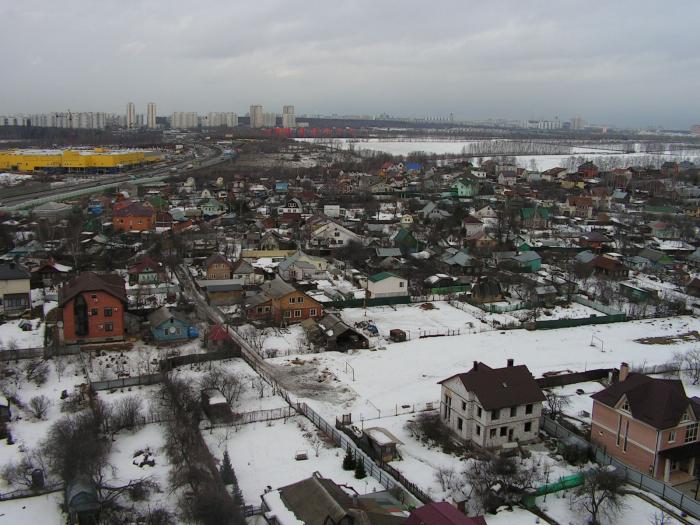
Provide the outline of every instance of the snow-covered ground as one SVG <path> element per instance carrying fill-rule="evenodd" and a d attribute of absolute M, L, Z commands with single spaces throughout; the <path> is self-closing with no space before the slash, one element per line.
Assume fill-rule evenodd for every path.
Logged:
<path fill-rule="evenodd" d="M 0 503 L 0 524 L 5 525 L 29 524 L 56 525 L 64 525 L 66 522 L 66 516 L 60 511 L 60 506 L 63 502 L 63 496 L 62 492 L 58 492 L 49 494 L 27 498 L 4 501 Z"/>
<path fill-rule="evenodd" d="M 283 379 L 293 394 L 308 398 L 308 403 L 331 419 L 341 413 L 353 412 L 354 419 L 376 415 L 379 411 L 392 412 L 396 406 L 433 402 L 439 398 L 439 381 L 453 374 L 470 369 L 474 360 L 480 360 L 493 367 L 504 366 L 508 358 L 527 365 L 535 376 L 554 370 L 583 370 L 594 368 L 618 366 L 622 360 L 634 365 L 666 363 L 676 351 L 682 351 L 695 347 L 694 341 L 680 341 L 672 345 L 646 345 L 635 341 L 641 337 L 666 336 L 700 329 L 700 319 L 685 316 L 666 319 L 658 319 L 563 329 L 530 331 L 522 330 L 494 331 L 441 338 L 413 339 L 405 343 L 387 344 L 385 351 L 359 350 L 347 354 L 332 352 L 301 357 L 295 361 L 291 358 L 279 358 L 268 361 L 279 366 L 281 373 L 288 372 Z M 332 379 L 309 390 L 310 379 L 326 369 Z"/>
<path fill-rule="evenodd" d="M 371 476 L 359 481 L 354 478 L 354 472 L 342 470 L 342 462 L 345 452 L 340 448 L 328 444 L 325 439 L 307 419 L 298 416 L 291 418 L 262 423 L 254 423 L 242 426 L 237 429 L 233 427 L 217 428 L 203 433 L 210 451 L 219 461 L 227 448 L 246 504 L 251 505 L 259 505 L 261 496 L 267 487 L 278 488 L 305 479 L 318 471 L 321 475 L 332 479 L 337 483 L 352 486 L 360 494 L 382 489 L 381 485 Z M 295 460 L 296 454 L 305 452 L 308 460 Z M 318 445 L 318 457 L 314 446 Z"/>
<path fill-rule="evenodd" d="M 568 490 L 555 494 L 551 494 L 544 498 L 537 498 L 537 505 L 547 514 L 559 522 L 574 525 L 587 525 L 589 516 L 580 510 L 572 500 Z M 610 523 L 617 525 L 638 525 L 650 523 L 654 523 L 654 516 L 661 516 L 662 510 L 635 495 L 627 495 L 622 498 L 624 506 L 619 514 Z M 668 525 L 681 525 L 677 520 L 667 516 L 663 524 Z M 690 523 L 698 522 L 689 517 Z M 521 523 L 516 520 L 510 523 Z"/>
<path fill-rule="evenodd" d="M 42 348 L 44 345 L 44 323 L 37 319 L 27 321 L 21 320 L 10 320 L 0 325 L 0 348 L 4 350 L 14 349 L 37 348 Z M 20 323 L 25 323 L 27 322 L 31 323 L 31 330 L 26 331 L 20 328 Z"/>

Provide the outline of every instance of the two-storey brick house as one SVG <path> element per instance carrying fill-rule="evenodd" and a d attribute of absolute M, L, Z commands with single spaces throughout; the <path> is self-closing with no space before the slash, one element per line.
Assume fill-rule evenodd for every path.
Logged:
<path fill-rule="evenodd" d="M 64 343 L 86 343 L 123 340 L 125 332 L 124 314 L 127 302 L 125 287 L 125 283 L 122 277 L 116 274 L 106 274 L 102 275 L 91 272 L 84 272 L 59 289 L 59 308 L 61 309 L 63 326 L 62 335 Z"/>
<path fill-rule="evenodd" d="M 322 304 L 279 278 L 267 281 L 261 285 L 259 293 L 251 297 L 246 301 L 245 310 L 247 318 L 253 320 L 271 321 L 276 324 L 286 324 L 297 323 L 310 318 L 319 319 L 323 316 L 323 308 Z"/>
<path fill-rule="evenodd" d="M 619 381 L 593 395 L 591 440 L 605 450 L 610 455 L 638 470 L 673 484 L 693 480 L 697 469 L 700 446 L 698 439 L 698 421 L 700 417 L 700 399 L 687 397 L 681 380 L 650 377 L 644 374 L 630 373 L 627 364 L 623 363 L 620 368 Z"/>
<path fill-rule="evenodd" d="M 231 279 L 233 267 L 232 262 L 222 255 L 217 253 L 215 253 L 206 259 L 203 264 L 203 268 L 206 273 L 206 278 L 209 280 L 226 280 Z"/>
<path fill-rule="evenodd" d="M 512 442 L 528 442 L 537 438 L 542 405 L 545 397 L 526 365 L 514 366 L 513 360 L 509 359 L 506 367 L 494 369 L 476 360 L 470 371 L 452 376 L 439 382 L 442 387 L 440 413 L 442 420 L 459 438 L 485 448 L 497 448 Z"/>

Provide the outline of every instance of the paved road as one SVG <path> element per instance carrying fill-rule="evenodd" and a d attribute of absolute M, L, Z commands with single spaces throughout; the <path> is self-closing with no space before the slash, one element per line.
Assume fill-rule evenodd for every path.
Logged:
<path fill-rule="evenodd" d="M 165 166 L 161 166 L 156 169 L 145 169 L 134 171 L 124 174 L 99 176 L 99 179 L 55 189 L 37 191 L 4 199 L 2 209 L 8 211 L 33 207 L 49 200 L 58 200 L 72 197 L 92 189 L 96 191 L 112 187 L 124 182 L 133 182 L 141 184 L 151 181 L 163 180 L 183 173 L 180 171 L 189 164 L 193 164 L 193 160 L 189 158 L 181 162 Z M 222 163 L 229 162 L 232 158 L 222 156 L 221 150 L 214 148 L 207 148 L 209 156 L 202 160 L 198 166 L 191 169 L 186 173 L 195 173 L 199 170 L 211 167 Z M 171 168 L 176 168 L 178 172 L 173 172 Z"/>

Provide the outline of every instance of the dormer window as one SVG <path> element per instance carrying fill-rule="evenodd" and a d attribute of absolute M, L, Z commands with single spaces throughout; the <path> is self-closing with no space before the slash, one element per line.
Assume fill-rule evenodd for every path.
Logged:
<path fill-rule="evenodd" d="M 630 412 L 630 408 L 629 403 L 626 399 L 622 404 L 620 408 L 622 410 L 628 412 Z"/>
<path fill-rule="evenodd" d="M 680 421 L 682 423 L 690 421 L 688 420 L 690 419 L 687 411 L 685 411 L 682 415 Z"/>

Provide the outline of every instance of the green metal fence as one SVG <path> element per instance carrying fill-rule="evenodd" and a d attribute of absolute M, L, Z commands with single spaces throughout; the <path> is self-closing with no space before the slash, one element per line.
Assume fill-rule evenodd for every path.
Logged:
<path fill-rule="evenodd" d="M 336 300 L 323 303 L 324 308 L 332 307 L 339 308 L 354 308 L 376 306 L 383 306 L 403 304 L 410 304 L 411 300 L 410 296 L 397 296 L 393 297 L 370 298 L 366 299 L 354 299 Z"/>
<path fill-rule="evenodd" d="M 596 317 L 573 319 L 563 319 L 539 321 L 535 321 L 535 329 L 550 329 L 574 327 L 587 325 L 600 324 L 605 324 L 623 322 L 627 320 L 626 314 L 622 313 L 621 314 L 609 315 Z"/>

